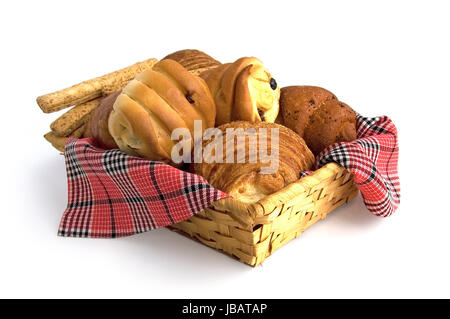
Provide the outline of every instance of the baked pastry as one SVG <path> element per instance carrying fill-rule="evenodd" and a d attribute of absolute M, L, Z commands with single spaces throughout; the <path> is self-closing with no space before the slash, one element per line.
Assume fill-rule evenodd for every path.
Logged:
<path fill-rule="evenodd" d="M 309 117 L 309 124 L 305 129 L 303 137 L 314 154 L 318 154 L 327 147 L 337 142 L 348 142 L 356 139 L 356 113 L 346 104 L 337 100 L 329 100 L 322 103 L 316 111 Z"/>
<path fill-rule="evenodd" d="M 349 106 L 344 103 L 339 101 L 334 94 L 327 90 L 319 87 L 311 86 L 290 86 L 281 89 L 280 100 L 280 111 L 282 115 L 283 124 L 298 133 L 305 141 L 314 154 L 318 154 L 326 147 L 337 142 L 344 141 L 350 141 L 356 139 L 356 113 Z"/>
<path fill-rule="evenodd" d="M 86 125 L 86 128 L 84 133 L 84 137 L 92 137 L 96 141 L 98 145 L 104 149 L 113 149 L 118 148 L 118 146 L 111 135 L 108 128 L 108 122 L 109 116 L 113 108 L 114 103 L 118 96 L 120 95 L 121 91 L 119 91 L 104 97 L 106 98 L 101 99 L 100 104 L 92 111 L 91 116 L 89 120 Z"/>
<path fill-rule="evenodd" d="M 141 73 L 125 87 L 115 101 L 108 123 L 109 132 L 121 150 L 129 154 L 155 160 L 170 162 L 172 147 L 179 141 L 170 139 L 172 131 L 177 128 L 186 128 L 194 137 L 194 120 L 201 121 L 203 130 L 214 126 L 215 112 L 214 102 L 207 86 L 203 79 L 191 74 L 178 63 L 169 59 L 158 62 L 151 70 L 147 70 Z"/>
<path fill-rule="evenodd" d="M 300 136 L 286 127 L 274 123 L 235 121 L 218 127 L 220 133 L 208 140 L 202 142 L 203 157 L 202 162 L 193 164 L 193 171 L 202 176 L 213 186 L 229 194 L 239 201 L 247 203 L 253 203 L 270 194 L 274 193 L 289 184 L 297 180 L 301 171 L 311 170 L 314 163 L 314 157 Z M 252 152 L 259 152 L 267 145 L 270 161 L 261 157 L 260 153 L 252 160 Z M 242 129 L 240 140 L 229 129 L 238 129 Z M 268 174 L 263 174 L 265 168 L 269 173 L 272 166 L 275 170 Z M 273 129 L 278 129 L 278 142 L 274 133 Z M 223 146 L 223 152 L 217 151 L 219 146 Z M 266 129 L 267 134 L 263 134 L 264 130 L 260 129 Z M 247 135 L 241 135 L 246 131 Z"/>
<path fill-rule="evenodd" d="M 305 129 L 309 121 L 309 118 L 319 106 L 324 101 L 333 99 L 337 99 L 335 95 L 329 91 L 320 87 L 314 86 L 291 86 L 281 88 L 280 101 L 280 112 L 282 116 L 284 125 L 290 128 L 303 137 Z"/>
<path fill-rule="evenodd" d="M 212 68 L 218 67 L 221 63 L 205 53 L 201 51 L 192 49 L 188 49 L 184 50 L 180 50 L 170 54 L 162 59 L 170 59 L 176 61 L 191 73 L 195 75 L 198 75 L 203 72 Z"/>
<path fill-rule="evenodd" d="M 92 100 L 115 92 L 121 89 L 132 79 L 138 74 L 147 69 L 151 69 L 157 62 L 157 59 L 151 58 L 124 68 L 74 85 L 65 89 L 37 97 L 37 102 L 43 112 L 48 113 L 55 112 L 74 105 L 79 105 Z"/>
<path fill-rule="evenodd" d="M 216 104 L 216 125 L 221 125 L 236 120 L 244 120 L 252 122 L 262 121 L 273 123 L 278 115 L 280 90 L 275 80 L 265 68 L 259 59 L 252 57 L 245 57 L 239 59 L 233 63 L 224 64 L 199 74 L 206 81 Z"/>

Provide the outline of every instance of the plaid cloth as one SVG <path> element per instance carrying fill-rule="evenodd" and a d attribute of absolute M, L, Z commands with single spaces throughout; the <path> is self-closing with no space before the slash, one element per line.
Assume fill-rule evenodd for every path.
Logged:
<path fill-rule="evenodd" d="M 118 150 L 103 150 L 94 146 L 92 139 L 70 139 L 66 144 L 65 155 L 68 184 L 68 205 L 61 220 L 58 232 L 59 236 L 110 238 L 132 235 L 160 227 L 171 225 L 189 218 L 219 199 L 230 196 L 210 186 L 201 176 L 188 173 L 163 163 L 143 159 L 127 155 Z M 345 167 L 351 172 L 369 210 L 377 216 L 390 216 L 399 205 L 400 191 L 397 169 L 398 149 L 396 128 L 390 119 L 386 117 L 367 118 L 357 115 L 357 140 L 349 143 L 337 143 L 324 150 L 317 158 L 317 168 L 329 162 L 336 162 Z"/>
<path fill-rule="evenodd" d="M 160 227 L 167 226 L 187 219 L 208 206 L 213 202 L 228 195 L 212 187 L 200 176 L 182 171 L 161 162 L 151 161 L 127 155 L 118 150 L 110 150 L 106 151 L 95 147 L 91 139 L 70 140 L 66 145 L 65 150 L 66 167 L 68 183 L 68 205 L 61 220 L 58 232 L 59 236 L 110 238 L 126 236 L 140 233 Z"/>
<path fill-rule="evenodd" d="M 366 207 L 375 215 L 385 217 L 392 215 L 399 205 L 400 199 L 400 184 L 397 170 L 398 162 L 398 152 L 399 152 L 396 127 L 390 119 L 385 116 L 369 118 L 357 114 L 357 140 L 350 142 L 342 142 L 331 145 L 320 153 L 316 159 L 316 169 L 330 162 L 335 162 L 344 167 L 352 173 L 356 184 L 362 195 Z M 301 175 L 306 175 L 310 172 L 305 172 Z"/>

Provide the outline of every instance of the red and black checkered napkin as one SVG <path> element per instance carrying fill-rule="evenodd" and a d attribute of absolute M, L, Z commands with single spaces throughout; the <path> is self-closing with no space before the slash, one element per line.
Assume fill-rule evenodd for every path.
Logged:
<path fill-rule="evenodd" d="M 58 234 L 62 236 L 111 238 L 137 234 L 156 228 L 170 225 L 187 219 L 216 201 L 228 195 L 212 187 L 201 177 L 175 168 L 160 162 L 151 161 L 127 155 L 118 150 L 103 150 L 95 147 L 90 139 L 72 139 L 66 144 L 65 155 L 68 184 L 68 205 L 61 220 Z M 355 181 L 362 194 L 367 208 L 376 216 L 390 216 L 398 206 L 400 197 L 400 187 L 397 172 L 398 149 L 396 128 L 390 119 L 386 117 L 367 118 L 357 115 L 357 140 L 349 143 L 338 143 L 329 147 L 318 156 L 317 167 L 322 166 L 329 162 L 337 162 L 354 174 Z"/>
<path fill-rule="evenodd" d="M 352 173 L 356 184 L 361 193 L 367 208 L 375 215 L 385 217 L 390 216 L 398 207 L 400 200 L 400 183 L 397 170 L 398 164 L 398 156 L 399 150 L 397 136 L 397 129 L 391 120 L 386 116 L 369 118 L 357 114 L 357 140 L 350 142 L 344 142 L 333 144 L 321 152 L 316 159 L 316 169 L 330 162 L 335 162 L 344 167 Z"/>

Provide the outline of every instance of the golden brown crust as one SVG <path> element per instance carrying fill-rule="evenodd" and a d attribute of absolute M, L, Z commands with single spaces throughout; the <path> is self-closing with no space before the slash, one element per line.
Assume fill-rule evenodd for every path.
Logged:
<path fill-rule="evenodd" d="M 153 118 L 154 114 L 151 113 L 126 94 L 120 94 L 115 103 L 114 108 L 109 117 L 109 130 L 115 141 L 121 150 L 132 155 L 141 156 L 156 160 L 161 160 L 170 158 L 169 150 L 171 141 L 167 137 L 168 133 Z"/>
<path fill-rule="evenodd" d="M 349 106 L 344 103 L 339 101 L 334 94 L 327 90 L 319 87 L 311 86 L 293 86 L 281 88 L 280 107 L 284 124 L 296 132 L 305 139 L 306 143 L 316 156 L 326 147 L 337 142 L 346 141 L 351 141 L 356 139 L 356 113 Z"/>
<path fill-rule="evenodd" d="M 101 100 L 97 108 L 94 109 L 88 122 L 84 133 L 84 137 L 92 137 L 97 142 L 99 146 L 105 149 L 114 149 L 118 147 L 113 138 L 109 132 L 108 125 L 108 119 L 111 112 L 113 108 L 114 102 L 121 92 L 119 91 L 114 93 L 107 96 Z"/>
<path fill-rule="evenodd" d="M 211 107 L 212 96 L 206 85 L 202 79 L 191 74 L 178 63 L 169 59 L 167 59 L 155 65 L 155 71 L 161 73 L 170 78 L 176 80 L 173 82 L 178 83 L 178 87 L 183 95 L 190 105 L 190 109 L 195 110 L 205 123 L 207 127 L 213 127 L 215 123 L 215 118 L 216 112 L 215 107 Z"/>
<path fill-rule="evenodd" d="M 186 50 L 181 50 L 170 54 L 162 59 L 169 59 L 173 60 L 177 62 L 187 70 L 196 72 L 194 71 L 201 69 L 206 69 L 221 65 L 221 63 L 205 53 L 201 51 L 192 49 L 184 49 Z"/>
<path fill-rule="evenodd" d="M 189 72 L 194 75 L 199 76 L 203 73 L 212 69 L 214 69 L 218 66 L 212 66 L 214 67 L 209 67 L 201 68 L 193 70 L 190 70 Z"/>
<path fill-rule="evenodd" d="M 78 138 L 80 138 L 83 134 L 85 130 L 87 124 L 83 124 L 78 128 L 71 132 L 69 136 L 60 136 L 56 134 L 52 131 L 45 134 L 44 137 L 54 148 L 61 152 L 65 152 L 65 145 L 69 137 Z"/>
<path fill-rule="evenodd" d="M 65 146 L 67 139 L 67 137 L 62 137 L 57 135 L 53 132 L 52 131 L 45 134 L 44 137 L 54 148 L 61 152 L 64 152 L 65 150 Z"/>
<path fill-rule="evenodd" d="M 171 162 L 171 151 L 176 142 L 171 139 L 171 133 L 176 128 L 187 128 L 193 134 L 195 120 L 202 121 L 202 130 L 214 126 L 215 112 L 214 102 L 206 85 L 202 79 L 191 74 L 178 63 L 169 59 L 161 61 L 150 70 L 145 71 L 139 75 L 124 88 L 114 104 L 108 123 L 109 130 L 120 149 L 130 154 L 141 156 L 154 160 Z"/>
<path fill-rule="evenodd" d="M 159 72 L 145 72 L 136 77 L 136 80 L 141 82 L 144 84 L 164 101 L 167 105 L 168 111 L 172 111 L 174 114 L 172 120 L 180 120 L 185 123 L 180 127 L 186 127 L 193 133 L 193 122 L 199 115 L 197 111 L 192 107 L 184 94 L 183 89 L 171 78 Z"/>
<path fill-rule="evenodd" d="M 50 126 L 51 130 L 58 136 L 67 136 L 71 133 L 77 128 L 87 122 L 89 118 L 91 113 L 99 104 L 101 99 L 98 98 L 76 106 L 71 109 L 52 122 Z"/>
<path fill-rule="evenodd" d="M 257 112 L 254 111 L 254 107 L 251 93 L 249 89 L 249 83 L 252 72 L 253 64 L 249 64 L 239 73 L 235 81 L 234 103 L 233 107 L 231 104 L 229 107 L 234 110 L 234 114 L 232 114 L 232 118 L 237 119 L 246 119 L 247 121 L 254 122 L 261 121 L 261 119 Z"/>
<path fill-rule="evenodd" d="M 121 89 L 132 79 L 139 73 L 147 69 L 151 69 L 157 60 L 152 58 L 132 65 L 127 67 L 96 78 L 85 81 L 65 89 L 37 97 L 37 102 L 43 112 L 48 113 L 54 112 L 73 105 L 78 105 L 99 97 L 103 95 L 109 94 Z"/>
<path fill-rule="evenodd" d="M 282 114 L 280 111 L 279 114 L 278 114 L 276 119 L 274 123 L 281 125 L 286 126 L 284 123 L 283 116 L 282 118 Z"/>
<path fill-rule="evenodd" d="M 314 86 L 291 86 L 281 88 L 280 101 L 280 111 L 282 115 L 284 125 L 288 127 L 303 137 L 306 126 L 309 121 L 309 118 L 322 102 L 333 99 L 337 100 L 336 96 L 328 90 Z"/>
<path fill-rule="evenodd" d="M 244 57 L 237 60 L 228 67 L 223 74 L 221 82 L 221 88 L 223 93 L 224 101 L 224 106 L 228 109 L 233 110 L 234 96 L 236 85 L 236 80 L 239 76 L 242 71 L 251 65 L 257 64 L 262 65 L 262 62 L 255 58 L 251 57 Z M 252 109 L 251 105 L 246 104 L 245 107 Z M 248 89 L 248 85 L 246 88 L 244 82 L 244 89 Z M 239 105 L 242 107 L 245 104 L 243 103 Z M 250 121 L 252 119 L 244 119 Z"/>
<path fill-rule="evenodd" d="M 203 79 L 204 79 L 211 91 L 213 98 L 220 86 L 220 82 L 224 71 L 227 69 L 230 64 L 231 63 L 226 63 L 218 66 L 214 68 L 211 68 L 207 70 L 202 72 L 199 76 Z"/>
<path fill-rule="evenodd" d="M 200 74 L 205 80 L 209 87 L 216 104 L 216 125 L 221 125 L 235 120 L 258 121 L 274 122 L 277 116 L 279 108 L 278 102 L 280 89 L 276 84 L 269 72 L 265 69 L 261 61 L 253 57 L 243 57 L 230 64 L 225 64 Z"/>
<path fill-rule="evenodd" d="M 210 91 L 215 103 L 216 107 L 216 115 L 215 122 L 216 126 L 225 123 L 229 122 L 231 117 L 231 109 L 227 108 L 224 101 L 223 93 L 221 90 L 221 84 L 222 78 L 224 73 L 230 65 L 230 63 L 220 65 L 216 68 L 209 70 L 200 74 L 200 77 L 204 79 Z"/>
<path fill-rule="evenodd" d="M 311 116 L 308 124 L 304 132 L 304 138 L 313 153 L 317 155 L 325 148 L 337 142 L 348 142 L 356 139 L 356 113 L 346 104 L 337 100 L 329 100 L 322 103 Z"/>
<path fill-rule="evenodd" d="M 210 158 L 204 153 L 204 162 L 193 164 L 193 170 L 198 174 L 206 178 L 211 185 L 231 195 L 241 201 L 249 203 L 255 202 L 264 197 L 275 192 L 298 179 L 300 171 L 311 170 L 315 158 L 301 137 L 291 130 L 278 124 L 261 122 L 253 123 L 245 121 L 236 121 L 217 127 L 222 133 L 223 139 L 222 143 L 224 150 L 222 155 L 223 163 L 209 162 Z M 261 174 L 261 169 L 270 165 L 270 163 L 262 163 L 260 156 L 254 164 L 250 160 L 249 145 L 263 147 L 264 143 L 261 133 L 260 128 L 267 129 L 267 145 L 269 150 L 277 145 L 273 143 L 271 129 L 279 129 L 279 141 L 277 149 L 279 153 L 278 162 L 278 170 L 272 174 Z M 233 143 L 234 136 L 227 133 L 227 128 L 255 129 L 256 141 L 251 139 L 253 135 L 245 137 L 245 143 L 237 143 L 236 139 Z M 244 163 L 236 163 L 238 151 L 245 150 Z M 202 143 L 204 152 L 208 145 L 219 137 L 214 137 Z M 226 163 L 226 153 L 232 154 L 235 161 L 234 163 Z M 231 149 L 227 149 L 227 142 L 235 146 Z"/>

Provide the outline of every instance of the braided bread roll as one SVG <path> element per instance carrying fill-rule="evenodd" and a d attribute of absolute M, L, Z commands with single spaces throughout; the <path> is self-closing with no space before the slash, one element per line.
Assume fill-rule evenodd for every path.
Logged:
<path fill-rule="evenodd" d="M 202 73 L 200 75 L 207 83 L 216 104 L 216 125 L 221 125 L 236 120 L 244 120 L 252 122 L 257 122 L 261 121 L 273 123 L 278 115 L 280 90 L 275 80 L 265 68 L 259 59 L 252 57 L 243 57 L 232 63 L 223 64 Z"/>
<path fill-rule="evenodd" d="M 211 139 L 203 141 L 202 146 L 204 153 L 202 162 L 193 164 L 193 169 L 195 173 L 202 176 L 213 186 L 229 194 L 239 201 L 247 203 L 253 203 L 283 188 L 294 181 L 298 180 L 300 172 L 310 170 L 314 163 L 314 157 L 302 138 L 290 129 L 274 123 L 266 123 L 262 122 L 252 123 L 245 121 L 236 121 L 218 127 L 221 133 L 218 137 L 214 135 Z M 278 152 L 277 169 L 273 174 L 263 174 L 263 167 L 268 168 L 272 163 L 266 162 L 258 155 L 257 160 L 252 162 L 250 158 L 250 149 L 259 150 L 267 145 L 267 152 L 271 154 L 273 147 L 274 153 Z M 237 138 L 226 129 L 230 128 L 242 128 L 243 130 L 254 129 L 254 134 L 247 134 L 243 143 Z M 215 143 L 220 144 L 222 138 L 223 156 L 216 150 L 207 153 L 208 148 Z M 278 129 L 278 144 L 275 139 L 271 129 Z M 261 129 L 267 129 L 267 141 L 266 145 Z M 227 163 L 227 155 L 234 159 L 233 163 Z M 243 158 L 238 156 L 241 150 L 244 154 Z M 230 150 L 227 145 L 233 146 Z M 240 158 L 242 163 L 237 162 Z M 219 158 L 212 158 L 219 155 Z"/>
<path fill-rule="evenodd" d="M 187 128 L 194 137 L 194 120 L 202 121 L 202 130 L 214 126 L 215 112 L 215 104 L 204 80 L 190 73 L 178 63 L 169 59 L 158 62 L 151 70 L 147 70 L 141 73 L 124 88 L 116 100 L 108 121 L 109 132 L 120 149 L 129 154 L 155 160 L 170 162 L 172 147 L 179 141 L 170 139 L 172 131 L 177 128 Z"/>

